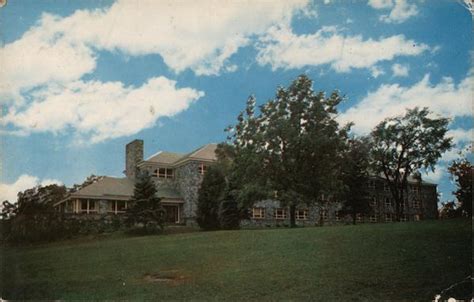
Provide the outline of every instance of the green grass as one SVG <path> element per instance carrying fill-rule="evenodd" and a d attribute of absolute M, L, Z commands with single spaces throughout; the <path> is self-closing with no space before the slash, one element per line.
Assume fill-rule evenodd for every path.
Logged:
<path fill-rule="evenodd" d="M 99 240 L 86 238 L 31 247 L 1 247 L 2 260 L 1 296 L 5 299 L 141 299 L 184 300 L 328 300 L 332 301 L 379 300 L 431 300 L 436 293 L 471 274 L 471 220 L 455 220 L 312 228 L 198 232 L 160 236 L 132 237 L 116 234 Z M 144 277 L 148 274 L 160 274 L 178 277 L 174 282 L 151 282 Z"/>

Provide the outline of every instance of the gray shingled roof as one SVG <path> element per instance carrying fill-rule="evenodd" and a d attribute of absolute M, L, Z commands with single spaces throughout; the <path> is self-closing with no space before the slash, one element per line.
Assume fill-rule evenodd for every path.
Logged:
<path fill-rule="evenodd" d="M 180 159 L 173 164 L 178 164 L 187 160 L 202 160 L 213 161 L 217 160 L 217 157 L 215 153 L 218 144 L 212 143 L 203 146 L 185 155 Z"/>
<path fill-rule="evenodd" d="M 134 186 L 134 182 L 127 178 L 123 178 L 105 177 L 100 180 L 83 188 L 78 191 L 71 194 L 71 195 L 76 197 L 87 196 L 118 196 L 131 197 L 133 194 Z"/>
<path fill-rule="evenodd" d="M 184 156 L 183 155 L 183 154 L 169 152 L 161 151 L 146 159 L 145 161 L 152 162 L 160 163 L 171 164 L 177 161 Z"/>
<path fill-rule="evenodd" d="M 162 164 L 171 165 L 175 165 L 179 164 L 188 160 L 194 160 L 215 161 L 217 158 L 215 151 L 218 144 L 212 143 L 203 146 L 189 153 L 183 155 L 183 154 L 161 151 L 155 154 L 144 160 L 144 162 L 158 163 Z"/>
<path fill-rule="evenodd" d="M 71 194 L 71 197 L 84 198 L 108 198 L 117 197 L 132 198 L 134 191 L 134 181 L 128 178 L 122 178 L 104 177 L 104 178 L 94 183 L 83 188 L 76 192 Z M 157 192 L 157 196 L 161 198 L 169 198 L 174 199 L 181 198 L 180 194 L 177 191 L 170 187 L 164 187 L 162 188 L 158 188 Z"/>

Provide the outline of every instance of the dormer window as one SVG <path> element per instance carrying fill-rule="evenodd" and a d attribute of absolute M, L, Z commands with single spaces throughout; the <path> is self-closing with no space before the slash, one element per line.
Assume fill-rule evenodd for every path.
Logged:
<path fill-rule="evenodd" d="M 159 168 L 154 170 L 153 176 L 161 178 L 172 178 L 174 177 L 174 173 L 173 169 L 167 168 Z"/>
<path fill-rule="evenodd" d="M 198 167 L 198 170 L 199 174 L 204 175 L 206 173 L 208 166 L 202 163 L 200 163 Z"/>

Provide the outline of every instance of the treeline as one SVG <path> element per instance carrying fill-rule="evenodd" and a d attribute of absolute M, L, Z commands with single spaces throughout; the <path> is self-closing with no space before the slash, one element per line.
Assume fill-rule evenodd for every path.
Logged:
<path fill-rule="evenodd" d="M 313 90 L 313 82 L 303 74 L 288 86 L 278 88 L 275 97 L 258 107 L 254 96 L 248 99 L 245 109 L 238 115 L 236 124 L 227 127 L 228 139 L 218 147 L 218 161 L 206 175 L 199 192 L 198 213 L 198 224 L 205 229 L 228 228 L 222 225 L 224 204 L 232 205 L 233 212 L 232 217 L 248 218 L 247 210 L 256 202 L 265 199 L 277 199 L 282 206 L 289 207 L 290 225 L 295 227 L 295 211 L 299 205 L 323 207 L 328 203 L 339 201 L 343 203 L 343 212 L 352 215 L 354 222 L 358 213 L 366 213 L 370 210 L 366 184 L 371 175 L 382 176 L 390 190 L 396 208 L 395 219 L 400 222 L 404 210 L 403 203 L 407 197 L 408 177 L 413 176 L 421 181 L 421 172 L 432 170 L 442 154 L 453 146 L 451 138 L 447 137 L 449 119 L 436 117 L 426 108 L 409 108 L 404 115 L 388 118 L 381 122 L 366 136 L 354 136 L 351 131 L 352 124 L 339 125 L 337 107 L 345 99 L 337 90 L 329 95 Z M 471 214 L 472 207 L 468 206 L 465 197 L 459 197 L 461 210 Z"/>

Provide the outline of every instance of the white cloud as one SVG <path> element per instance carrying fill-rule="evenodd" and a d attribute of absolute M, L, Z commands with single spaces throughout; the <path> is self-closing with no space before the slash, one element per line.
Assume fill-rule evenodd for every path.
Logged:
<path fill-rule="evenodd" d="M 86 82 L 78 81 L 69 83 L 64 86 L 52 86 L 33 92 L 34 100 L 25 110 L 14 108 L 2 119 L 2 124 L 9 124 L 20 130 L 32 132 L 48 132 L 59 133 L 71 128 L 83 138 L 90 138 L 93 143 L 99 142 L 107 139 L 134 134 L 143 129 L 153 126 L 160 117 L 172 116 L 188 108 L 191 103 L 202 97 L 205 93 L 189 88 L 176 88 L 176 82 L 163 77 L 150 78 L 142 87 L 124 87 L 121 82 Z"/>
<path fill-rule="evenodd" d="M 138 5 L 135 1 L 119 0 L 109 8 L 100 10 L 79 10 L 65 18 L 44 13 L 39 22 L 29 30 L 18 40 L 0 49 L 0 57 L 3 61 L 0 76 L 2 93 L 14 96 L 19 90 L 51 82 L 66 82 L 79 79 L 96 68 L 96 50 L 119 51 L 131 56 L 154 54 L 160 54 L 168 66 L 177 73 L 189 68 L 199 75 L 215 75 L 231 63 L 227 62 L 239 48 L 248 44 L 249 37 L 265 33 L 270 26 L 277 24 L 288 24 L 295 13 L 304 11 L 307 0 L 279 1 L 275 2 L 263 1 L 254 1 L 251 5 L 247 3 L 228 1 L 224 4 L 209 0 L 178 2 L 170 0 L 159 1 L 143 0 Z M 230 70 L 236 70 L 234 65 Z"/>
<path fill-rule="evenodd" d="M 470 73 L 466 78 L 456 85 L 451 78 L 447 77 L 437 84 L 431 84 L 429 80 L 429 75 L 425 75 L 422 80 L 410 87 L 403 87 L 398 84 L 383 84 L 375 91 L 370 92 L 360 102 L 343 113 L 339 117 L 341 122 L 346 122 L 353 121 L 355 124 L 352 130 L 358 133 L 368 133 L 381 121 L 386 118 L 404 114 L 407 108 L 422 107 L 427 107 L 436 114 L 453 118 L 461 116 L 471 116 L 472 112 L 467 108 L 472 108 L 472 74 Z"/>
<path fill-rule="evenodd" d="M 260 39 L 259 52 L 257 58 L 258 63 L 262 65 L 270 64 L 273 69 L 283 68 L 281 69 L 301 68 L 307 66 L 315 66 L 329 63 L 336 72 L 348 72 L 354 68 L 369 68 L 382 61 L 388 61 L 400 56 L 416 56 L 429 49 L 427 45 L 406 39 L 402 34 L 376 40 L 370 39 L 365 40 L 360 36 L 344 36 L 336 27 L 324 27 L 313 34 L 299 35 L 294 34 L 289 27 L 273 27 L 266 36 Z"/>
<path fill-rule="evenodd" d="M 381 68 L 377 66 L 374 66 L 370 68 L 371 73 L 372 77 L 376 78 L 380 76 L 381 75 L 385 74 L 385 72 Z"/>
<path fill-rule="evenodd" d="M 382 9 L 391 8 L 393 5 L 393 0 L 369 0 L 368 3 L 368 5 L 376 9 Z"/>
<path fill-rule="evenodd" d="M 62 184 L 60 181 L 52 179 L 47 179 L 41 180 L 37 177 L 26 174 L 22 174 L 14 183 L 7 184 L 9 183 L 0 183 L 0 202 L 7 200 L 13 203 L 17 201 L 17 196 L 18 192 L 21 192 L 27 189 L 29 189 L 39 185 L 46 186 L 52 184 Z"/>
<path fill-rule="evenodd" d="M 380 21 L 387 23 L 401 23 L 407 20 L 411 17 L 416 16 L 419 12 L 417 7 L 415 4 L 411 4 L 406 0 L 369 0 L 367 4 L 375 9 L 381 10 L 390 9 L 390 12 L 379 17 Z"/>
<path fill-rule="evenodd" d="M 448 131 L 447 135 L 454 138 L 453 139 L 454 143 L 458 145 L 462 145 L 466 143 L 472 142 L 474 137 L 474 133 L 473 129 L 469 129 L 455 128 L 457 129 L 452 129 Z"/>
<path fill-rule="evenodd" d="M 442 178 L 447 176 L 447 167 L 444 165 L 439 165 L 439 164 L 435 166 L 435 171 L 429 171 L 424 175 L 421 177 L 425 180 L 435 183 L 439 183 Z"/>
<path fill-rule="evenodd" d="M 393 65 L 392 64 L 392 68 L 393 76 L 403 77 L 407 77 L 409 73 L 409 67 L 405 65 L 402 65 L 397 63 Z"/>

